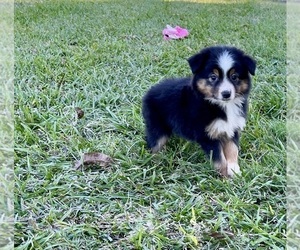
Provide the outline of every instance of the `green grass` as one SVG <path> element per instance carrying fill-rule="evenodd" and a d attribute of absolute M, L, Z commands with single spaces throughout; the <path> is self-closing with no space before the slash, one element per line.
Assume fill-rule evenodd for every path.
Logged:
<path fill-rule="evenodd" d="M 0 96 L 0 248 L 4 250 L 13 248 L 14 216 L 13 201 L 14 203 L 14 184 L 13 180 L 14 176 L 13 171 L 13 135 L 14 137 L 13 128 L 13 77 L 14 79 L 13 70 L 14 66 L 13 55 L 14 48 L 13 39 L 13 3 L 5 2 L 7 3 L 0 3 L 0 38 L 0 83 L 1 87 Z"/>
<path fill-rule="evenodd" d="M 299 67 L 300 63 L 299 42 L 300 37 L 299 33 L 293 31 L 299 26 L 299 22 L 298 18 L 300 11 L 298 4 L 293 3 L 289 3 L 287 10 L 288 17 L 287 20 L 287 39 L 288 43 L 287 50 L 287 105 L 288 109 L 287 116 L 287 191 L 287 238 L 288 236 L 287 244 L 290 249 L 296 249 L 299 245 L 299 234 L 300 226 L 299 215 L 300 203 L 299 174 L 300 152 L 300 138 L 299 134 L 300 128 L 299 124 L 300 116 L 299 108 L 300 100 L 299 96 L 300 90 L 298 81 L 299 77 Z"/>
<path fill-rule="evenodd" d="M 147 1 L 52 1 L 16 2 L 15 9 L 15 172 L 16 177 L 15 194 L 15 249 L 284 249 L 286 228 L 285 207 L 285 135 L 286 98 L 285 67 L 285 4 L 262 1 L 253 1 L 235 4 Z M 240 47 L 256 58 L 258 66 L 250 101 L 249 119 L 241 141 L 240 165 L 243 173 L 241 177 L 233 180 L 220 179 L 197 145 L 177 138 L 172 138 L 164 152 L 152 156 L 146 149 L 144 138 L 144 126 L 141 114 L 141 98 L 148 88 L 163 78 L 190 74 L 186 59 L 202 48 L 214 44 L 228 44 Z M 90 167 L 75 171 L 73 164 L 86 152 L 101 152 L 112 157 L 115 161 L 108 167 Z M 161 33 L 166 24 L 179 25 L 189 29 L 189 38 L 179 41 L 163 41 Z M 75 107 L 80 107 L 86 113 L 82 119 L 76 119 Z"/>

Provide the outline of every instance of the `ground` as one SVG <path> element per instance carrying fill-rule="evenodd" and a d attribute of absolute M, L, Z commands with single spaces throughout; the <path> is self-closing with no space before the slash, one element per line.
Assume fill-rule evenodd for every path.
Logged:
<path fill-rule="evenodd" d="M 15 8 L 15 249 L 284 249 L 286 228 L 285 205 L 285 136 L 286 99 L 285 64 L 285 4 L 265 1 L 240 1 L 234 4 L 203 1 L 83 1 L 16 1 Z M 190 71 L 186 59 L 204 47 L 216 44 L 236 45 L 257 59 L 257 70 L 250 99 L 248 123 L 241 139 L 240 160 L 242 176 L 233 180 L 221 179 L 197 145 L 179 138 L 172 138 L 163 152 L 152 156 L 148 151 L 144 139 L 144 125 L 141 113 L 141 99 L 148 88 L 163 78 L 189 75 Z M 96 165 L 75 169 L 74 164 L 86 153 L 99 152 L 111 157 L 113 161 L 107 166 Z M 165 41 L 162 36 L 162 30 L 167 24 L 180 26 L 188 29 L 190 34 L 186 39 Z M 83 118 L 78 117 L 78 109 L 84 112 Z"/>

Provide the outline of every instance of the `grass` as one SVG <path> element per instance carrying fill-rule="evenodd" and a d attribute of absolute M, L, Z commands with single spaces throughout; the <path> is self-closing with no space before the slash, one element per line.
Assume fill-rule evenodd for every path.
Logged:
<path fill-rule="evenodd" d="M 300 118 L 299 105 L 299 83 L 298 85 L 299 74 L 298 70 L 300 61 L 299 60 L 299 44 L 298 42 L 300 37 L 298 33 L 293 32 L 294 28 L 300 24 L 298 18 L 300 11 L 299 6 L 294 3 L 289 3 L 287 7 L 287 12 L 288 16 L 287 23 L 287 39 L 288 43 L 287 50 L 287 105 L 288 109 L 287 118 L 287 192 L 287 246 L 291 249 L 297 248 L 299 244 L 299 231 L 300 227 L 299 218 L 299 196 L 300 192 L 299 187 L 299 162 L 300 156 L 299 151 L 300 145 L 299 128 L 300 130 L 299 122 Z"/>
<path fill-rule="evenodd" d="M 4 3 L 0 3 L 0 14 L 1 18 L 0 23 L 1 28 L 0 33 L 0 82 L 1 86 L 0 97 L 0 248 L 4 250 L 13 248 L 14 216 L 14 211 L 13 207 L 14 197 L 13 193 L 14 189 L 14 184 L 13 180 L 14 176 L 13 171 L 13 111 L 13 69 L 14 65 L 13 56 L 14 47 L 13 42 L 13 3 L 8 2 Z"/>
<path fill-rule="evenodd" d="M 15 176 L 16 180 L 15 191 L 15 249 L 22 249 L 284 249 L 286 240 L 285 177 L 286 154 L 285 149 L 286 86 L 285 79 L 285 5 L 281 3 L 261 1 L 242 2 L 233 4 L 149 1 L 51 1 L 15 2 Z M 242 48 L 257 59 L 258 67 L 251 96 L 248 124 L 242 136 L 240 164 L 244 175 L 233 180 L 224 180 L 219 178 L 197 145 L 174 137 L 164 152 L 152 156 L 146 149 L 144 138 L 144 126 L 141 114 L 141 98 L 148 88 L 163 78 L 190 74 L 186 59 L 202 48 L 214 44 L 230 44 Z M 79 170 L 74 169 L 73 164 L 87 152 L 101 152 L 113 158 L 113 163 L 107 167 L 92 166 Z M 189 29 L 191 35 L 185 40 L 167 42 L 162 39 L 161 31 L 167 24 L 178 25 Z M 85 111 L 82 120 L 76 117 L 76 106 Z"/>

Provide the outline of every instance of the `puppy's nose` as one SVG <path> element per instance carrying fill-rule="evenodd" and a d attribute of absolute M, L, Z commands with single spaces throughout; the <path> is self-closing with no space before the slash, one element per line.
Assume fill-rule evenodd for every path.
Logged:
<path fill-rule="evenodd" d="M 226 100 L 230 98 L 231 96 L 231 91 L 225 90 L 226 91 L 222 91 L 221 94 L 224 100 Z"/>

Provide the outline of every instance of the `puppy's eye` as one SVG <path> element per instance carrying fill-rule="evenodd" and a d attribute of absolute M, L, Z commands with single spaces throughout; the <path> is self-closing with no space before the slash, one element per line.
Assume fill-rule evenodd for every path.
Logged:
<path fill-rule="evenodd" d="M 213 83 L 214 82 L 218 80 L 218 76 L 216 74 L 212 73 L 211 75 L 210 73 L 208 80 Z"/>
<path fill-rule="evenodd" d="M 234 73 L 230 76 L 230 78 L 233 82 L 237 82 L 239 79 L 239 78 L 238 74 Z"/>

